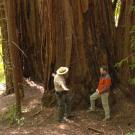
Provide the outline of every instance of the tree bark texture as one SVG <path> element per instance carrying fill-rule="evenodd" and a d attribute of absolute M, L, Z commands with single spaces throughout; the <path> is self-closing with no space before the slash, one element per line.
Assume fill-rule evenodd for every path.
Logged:
<path fill-rule="evenodd" d="M 134 22 L 134 13 L 129 12 L 130 7 L 135 4 L 133 0 L 123 0 L 122 3 L 121 12 L 119 21 L 119 25 L 116 29 L 114 19 L 114 10 L 116 6 L 117 1 L 113 2 L 108 0 L 41 0 L 16 0 L 15 3 L 15 20 L 16 28 L 14 31 L 17 29 L 17 42 L 20 46 L 23 51 L 21 55 L 22 64 L 24 77 L 29 77 L 34 80 L 44 83 L 45 92 L 43 96 L 43 102 L 46 102 L 46 98 L 49 94 L 52 96 L 53 83 L 53 79 L 50 75 L 54 72 L 61 66 L 65 66 L 69 67 L 69 71 L 68 78 L 67 82 L 72 91 L 73 95 L 73 104 L 84 105 L 88 102 L 89 98 L 89 94 L 93 92 L 96 88 L 98 82 L 99 74 L 99 67 L 102 65 L 108 65 L 110 73 L 112 77 L 113 81 L 113 86 L 117 83 L 119 83 L 117 75 L 119 76 L 119 80 L 124 80 L 130 70 L 125 66 L 123 77 L 120 77 L 121 74 L 118 74 L 114 66 L 120 59 L 130 53 L 129 49 L 130 43 L 130 28 Z M 127 26 L 123 28 L 123 24 Z"/>
<path fill-rule="evenodd" d="M 97 0 L 86 1 L 80 0 L 53 0 L 27 1 L 18 1 L 18 7 L 20 6 L 18 14 L 20 28 L 21 40 L 22 47 L 27 56 L 24 60 L 23 64 L 24 68 L 24 74 L 30 77 L 35 80 L 43 81 L 45 85 L 45 90 L 49 91 L 52 87 L 53 79 L 51 76 L 52 72 L 56 71 L 57 68 L 61 66 L 66 66 L 70 68 L 68 81 L 69 85 L 73 91 L 74 95 L 74 99 L 75 104 L 84 104 L 88 101 L 86 101 L 88 93 L 92 92 L 91 89 L 93 88 L 95 89 L 97 85 L 99 74 L 99 67 L 104 64 L 108 65 L 113 77 L 115 77 L 115 73 L 113 67 L 115 63 L 114 46 L 115 33 L 115 29 L 113 17 L 113 10 L 111 1 L 105 0 L 101 2 Z"/>
<path fill-rule="evenodd" d="M 134 63 L 134 61 L 133 57 L 129 57 L 131 55 L 134 53 L 133 49 L 131 47 L 131 36 L 132 38 L 133 34 L 131 34 L 132 29 L 135 24 L 135 11 L 132 10 L 135 5 L 135 1 L 133 0 L 121 0 L 121 7 L 120 16 L 118 24 L 118 27 L 116 29 L 116 38 L 117 52 L 116 50 L 117 57 L 117 61 L 119 61 L 124 58 L 128 57 L 128 64 L 127 63 L 123 64 L 119 71 L 119 73 L 118 75 L 121 83 L 125 88 L 123 90 L 129 97 L 133 97 L 134 89 L 134 87 L 129 84 L 129 78 L 133 78 L 135 74 L 134 71 L 129 68 L 129 65 Z M 129 89 L 130 87 L 130 91 Z"/>
<path fill-rule="evenodd" d="M 16 102 L 17 116 L 20 116 L 21 112 L 21 99 L 22 83 L 22 68 L 20 56 L 20 52 L 19 47 L 20 49 L 18 42 L 19 44 L 18 37 L 19 39 L 18 34 L 18 30 L 16 24 L 17 26 L 16 21 L 15 17 L 16 18 L 15 14 L 16 10 L 15 9 L 15 5 L 16 1 L 14 0 L 5 0 L 5 7 L 7 20 L 8 36 L 8 41 L 10 53 L 12 65 L 13 77 L 13 84 L 15 92 L 16 98 Z"/>

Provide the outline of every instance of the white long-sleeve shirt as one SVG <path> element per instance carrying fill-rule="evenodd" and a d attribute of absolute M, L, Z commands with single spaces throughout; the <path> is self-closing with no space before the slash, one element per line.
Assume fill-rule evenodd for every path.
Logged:
<path fill-rule="evenodd" d="M 66 85 L 64 77 L 61 75 L 56 74 L 54 77 L 54 83 L 55 91 L 59 92 L 64 91 L 69 91 L 69 90 Z"/>

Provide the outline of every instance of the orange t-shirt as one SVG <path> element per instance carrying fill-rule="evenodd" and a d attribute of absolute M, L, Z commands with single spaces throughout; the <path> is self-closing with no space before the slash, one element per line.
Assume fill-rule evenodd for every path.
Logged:
<path fill-rule="evenodd" d="M 105 76 L 100 78 L 98 86 L 98 88 L 97 88 L 100 94 L 104 92 L 109 90 L 111 85 L 111 78 L 109 74 L 105 75 Z"/>

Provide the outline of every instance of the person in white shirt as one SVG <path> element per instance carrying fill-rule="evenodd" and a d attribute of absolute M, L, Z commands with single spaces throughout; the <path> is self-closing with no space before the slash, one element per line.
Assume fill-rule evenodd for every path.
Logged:
<path fill-rule="evenodd" d="M 64 76 L 65 75 L 68 73 L 69 69 L 66 67 L 60 67 L 56 72 L 56 74 L 53 73 L 52 75 L 54 78 L 54 85 L 55 89 L 56 97 L 58 104 L 58 121 L 60 122 L 64 122 L 64 115 L 67 119 L 70 114 L 70 109 L 71 111 L 70 107 L 71 109 L 70 105 L 71 101 L 70 103 L 70 98 L 68 94 L 69 92 L 69 88 L 67 88 Z"/>

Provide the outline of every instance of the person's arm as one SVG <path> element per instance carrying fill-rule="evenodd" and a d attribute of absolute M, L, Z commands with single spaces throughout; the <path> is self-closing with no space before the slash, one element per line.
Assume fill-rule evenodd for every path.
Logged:
<path fill-rule="evenodd" d="M 68 91 L 69 91 L 69 87 L 68 89 L 64 81 L 61 81 L 60 84 L 63 89 L 63 90 Z"/>
<path fill-rule="evenodd" d="M 62 87 L 65 91 L 69 91 L 69 87 L 68 89 L 67 86 L 64 84 L 61 85 Z"/>
<path fill-rule="evenodd" d="M 102 84 L 102 79 L 100 78 L 97 89 L 96 88 L 96 92 L 100 93 Z"/>

